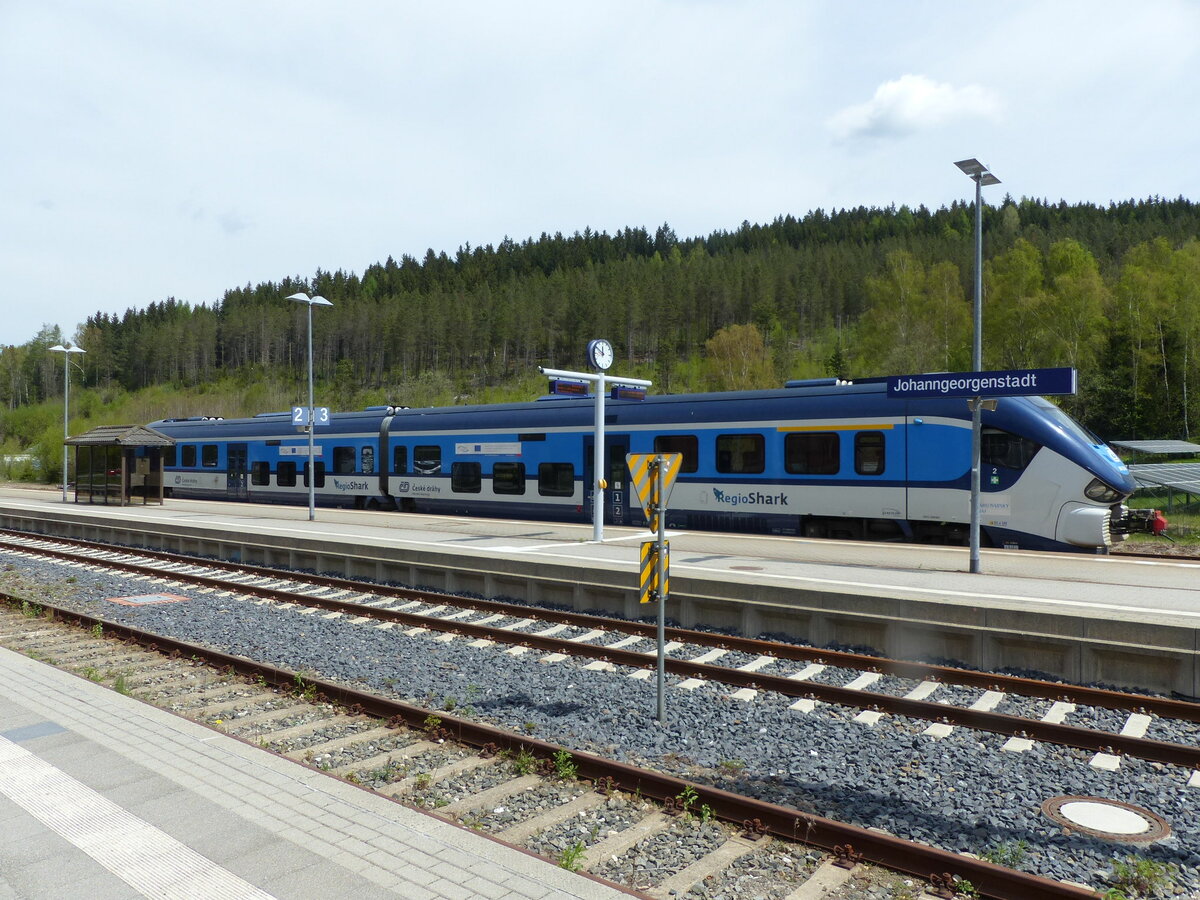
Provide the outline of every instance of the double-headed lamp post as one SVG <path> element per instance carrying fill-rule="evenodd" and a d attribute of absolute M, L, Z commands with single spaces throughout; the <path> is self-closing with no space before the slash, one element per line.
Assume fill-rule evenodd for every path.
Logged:
<path fill-rule="evenodd" d="M 68 343 L 64 345 L 56 345 L 48 349 L 54 352 L 62 352 L 64 356 L 64 426 L 62 502 L 68 502 L 68 447 L 66 442 L 69 436 L 69 362 L 71 353 L 86 353 L 83 349 L 77 346 L 72 346 Z"/>
<path fill-rule="evenodd" d="M 974 157 L 954 163 L 958 168 L 975 182 L 975 238 L 973 328 L 973 371 L 982 372 L 982 224 L 981 187 L 999 184 L 1000 180 Z M 970 573 L 981 572 L 980 555 L 980 517 L 979 513 L 981 470 L 981 416 L 982 396 L 971 399 L 972 419 L 972 451 L 970 517 Z"/>
<path fill-rule="evenodd" d="M 287 299 L 307 304 L 307 340 L 308 350 L 307 354 L 308 376 L 308 457 L 309 521 L 315 520 L 315 487 L 314 428 L 315 424 L 313 378 L 312 306 L 333 306 L 331 302 L 320 296 L 309 296 L 303 292 L 290 295 Z"/>

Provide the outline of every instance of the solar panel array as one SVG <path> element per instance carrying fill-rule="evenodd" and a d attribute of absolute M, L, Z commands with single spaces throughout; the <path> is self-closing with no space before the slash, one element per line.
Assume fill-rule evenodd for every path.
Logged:
<path fill-rule="evenodd" d="M 1130 472 L 1140 485 L 1152 485 L 1166 487 L 1192 494 L 1200 494 L 1200 463 L 1160 463 L 1156 464 L 1142 464 L 1129 466 Z"/>
<path fill-rule="evenodd" d="M 1110 443 L 1115 447 L 1140 453 L 1157 454 L 1200 454 L 1200 444 L 1197 444 L 1179 440 L 1147 440 L 1143 441 L 1111 441 Z"/>

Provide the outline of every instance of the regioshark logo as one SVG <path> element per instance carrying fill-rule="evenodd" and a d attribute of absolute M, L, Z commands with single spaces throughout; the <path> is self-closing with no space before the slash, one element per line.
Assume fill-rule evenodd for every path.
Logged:
<path fill-rule="evenodd" d="M 747 492 L 737 493 L 725 491 L 715 487 L 711 490 L 717 503 L 736 507 L 742 505 L 765 505 L 784 506 L 788 505 L 789 499 L 784 493 L 772 494 L 764 494 L 760 492 Z"/>

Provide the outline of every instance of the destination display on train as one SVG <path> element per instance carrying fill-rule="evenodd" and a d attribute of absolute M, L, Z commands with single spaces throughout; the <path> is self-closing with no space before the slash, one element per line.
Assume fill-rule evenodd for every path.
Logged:
<path fill-rule="evenodd" d="M 887 380 L 887 395 L 893 398 L 953 398 L 1058 395 L 1072 395 L 1076 393 L 1076 369 L 1068 367 L 1053 368 L 950 373 L 933 373 L 914 375 L 890 376 Z"/>

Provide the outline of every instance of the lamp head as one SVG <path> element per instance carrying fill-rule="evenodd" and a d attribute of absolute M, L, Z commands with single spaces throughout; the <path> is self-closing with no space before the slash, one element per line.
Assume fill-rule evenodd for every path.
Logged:
<path fill-rule="evenodd" d="M 978 160 L 974 158 L 970 158 L 954 163 L 965 174 L 973 179 L 978 181 L 982 186 L 988 186 L 1000 183 L 1000 180 L 995 176 Z"/>
<path fill-rule="evenodd" d="M 310 297 L 306 294 L 302 292 L 297 293 L 289 296 L 285 299 L 305 303 L 311 306 L 333 306 L 331 302 L 320 296 L 316 296 Z"/>

